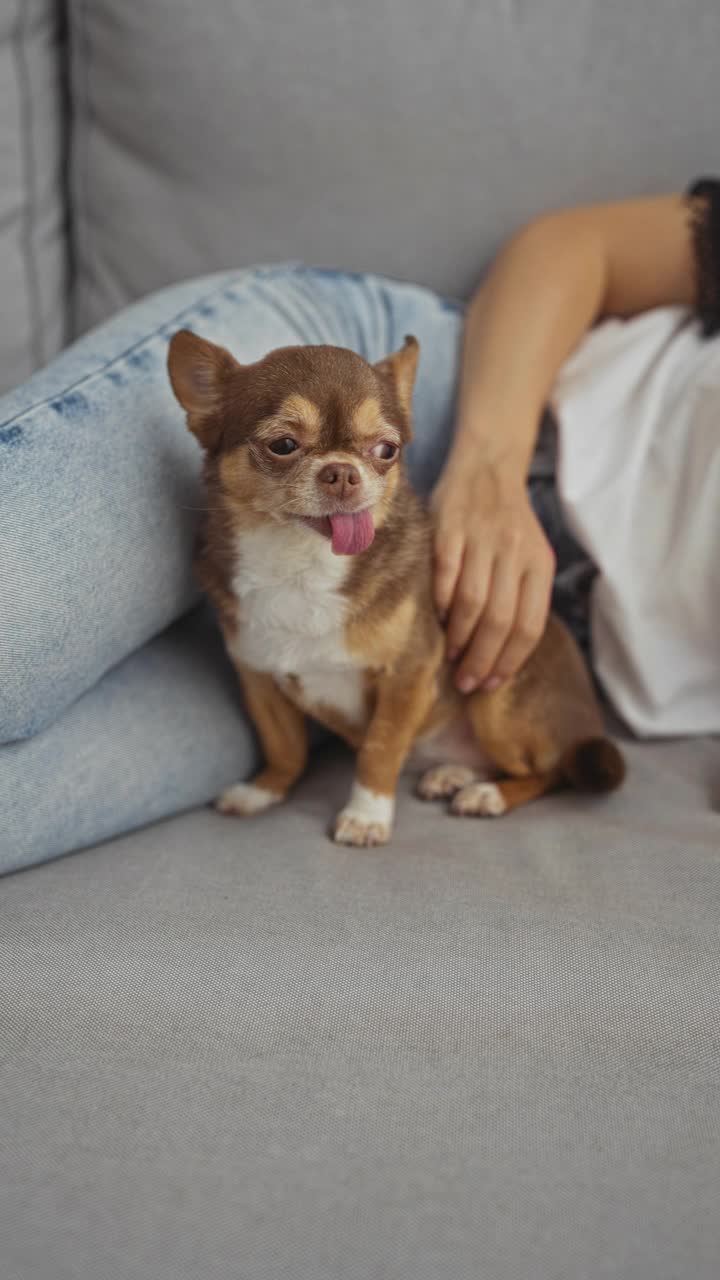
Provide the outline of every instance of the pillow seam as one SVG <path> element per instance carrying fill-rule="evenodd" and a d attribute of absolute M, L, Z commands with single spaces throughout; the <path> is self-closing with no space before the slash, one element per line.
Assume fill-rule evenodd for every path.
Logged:
<path fill-rule="evenodd" d="M 32 95 L 29 91 L 29 71 L 25 48 L 28 7 L 23 0 L 19 0 L 17 16 L 14 26 L 13 41 L 17 74 L 19 123 L 25 211 L 23 215 L 20 242 L 24 267 L 29 329 L 28 344 L 32 366 L 36 369 L 45 364 L 45 347 L 42 320 L 42 309 L 38 274 L 32 242 L 32 228 L 34 223 L 36 203 L 35 174 L 35 158 L 33 134 Z"/>

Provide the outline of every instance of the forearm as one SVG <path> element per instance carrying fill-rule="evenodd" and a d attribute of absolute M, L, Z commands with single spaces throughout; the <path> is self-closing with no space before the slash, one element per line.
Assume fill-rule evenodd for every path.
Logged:
<path fill-rule="evenodd" d="M 554 577 L 554 557 L 529 500 L 525 482 L 542 414 L 560 368 L 585 333 L 602 316 L 631 316 L 658 305 L 693 302 L 695 274 L 688 210 L 680 195 L 565 211 L 544 217 L 515 236 L 500 254 L 467 312 L 455 439 L 447 464 L 433 495 L 435 523 L 435 596 L 440 613 L 447 616 L 448 656 L 462 655 L 454 678 L 464 692 L 479 685 L 490 691 L 520 668 L 544 632 Z"/>
<path fill-rule="evenodd" d="M 516 235 L 499 255 L 469 307 L 466 321 L 455 442 L 449 466 L 465 466 L 469 455 L 510 478 L 524 479 L 534 447 L 542 412 L 560 368 L 587 330 L 603 315 L 627 316 L 666 302 L 691 302 L 695 284 L 686 210 L 680 196 L 672 196 L 567 211 L 541 218 Z"/>
<path fill-rule="evenodd" d="M 470 305 L 465 326 L 462 372 L 459 390 L 456 443 L 464 452 L 468 445 L 491 466 L 508 467 L 524 476 L 533 450 L 542 409 L 558 368 L 599 312 L 605 290 L 605 264 L 597 245 L 583 235 L 563 236 L 558 223 L 542 221 L 525 229 L 505 247 Z"/>

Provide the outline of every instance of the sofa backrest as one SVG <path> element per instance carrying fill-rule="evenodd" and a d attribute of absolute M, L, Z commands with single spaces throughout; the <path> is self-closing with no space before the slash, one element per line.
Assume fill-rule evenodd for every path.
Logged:
<path fill-rule="evenodd" d="M 63 344 L 67 326 L 66 262 L 66 223 L 64 199 L 64 142 L 60 16 L 57 0 L 4 0 L 0 5 L 0 392 L 24 380 L 34 368 L 48 360 Z"/>
<path fill-rule="evenodd" d="M 699 171 L 720 164 L 718 109 L 714 87 L 720 38 L 720 4 L 712 0 L 383 0 L 70 0 L 77 65 L 74 129 L 79 326 L 85 327 L 146 290 L 183 276 L 265 260 L 302 259 L 317 265 L 377 270 L 455 293 L 467 293 L 494 247 L 519 221 L 558 203 L 679 187 Z"/>
<path fill-rule="evenodd" d="M 457 294 L 468 292 L 497 243 L 523 219 L 561 203 L 677 188 L 699 172 L 720 169 L 715 78 L 720 36 L 720 6 L 713 0 L 340 0 L 65 0 L 70 48 L 72 257 L 75 267 L 74 331 L 81 331 L 147 291 L 182 277 L 258 261 L 301 259 L 319 265 L 381 271 Z M 10 0 L 10 19 L 0 18 L 5 63 L 0 71 L 0 377 L 16 381 L 57 347 L 62 329 L 61 151 L 55 0 Z"/>

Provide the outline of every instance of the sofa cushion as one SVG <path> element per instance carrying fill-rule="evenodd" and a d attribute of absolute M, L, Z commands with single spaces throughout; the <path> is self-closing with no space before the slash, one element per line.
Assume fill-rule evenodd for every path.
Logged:
<path fill-rule="evenodd" d="M 191 274 L 286 258 L 405 277 L 453 294 L 467 292 L 492 249 L 520 220 L 558 203 L 683 186 L 716 155 L 717 122 L 714 95 L 719 18 L 714 0 L 628 4 L 626 0 L 546 0 L 541 4 L 369 0 L 361 5 L 347 0 L 229 0 L 207 4 L 183 0 L 69 0 L 74 57 L 73 152 L 79 326 L 85 328 L 148 290 Z"/>
<path fill-rule="evenodd" d="M 346 761 L 317 760 L 288 805 L 249 822 L 198 812 L 4 881 L 0 954 L 0 1162 L 4 1276 L 36 1280 L 437 1280 L 717 1280 L 720 1252 L 719 837 L 719 745 L 697 742 L 630 747 L 628 786 L 605 801 L 558 794 L 496 821 L 458 820 L 401 792 L 395 841 L 383 851 L 340 850 L 325 839 L 325 827 L 351 783 Z"/>
<path fill-rule="evenodd" d="M 66 327 L 66 244 L 63 188 L 64 123 L 61 84 L 62 67 L 57 0 L 9 0 L 0 7 L 0 393 L 24 380 L 32 371 L 46 362 L 62 345 Z"/>

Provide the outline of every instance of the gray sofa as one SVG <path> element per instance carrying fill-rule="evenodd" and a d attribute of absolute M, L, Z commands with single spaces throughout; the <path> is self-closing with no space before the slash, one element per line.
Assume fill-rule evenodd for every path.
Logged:
<path fill-rule="evenodd" d="M 348 784 L 349 760 L 326 750 L 288 806 L 248 826 L 199 810 L 3 880 L 0 890 L 0 1274 L 4 1280 L 280 1280 L 715 1280 L 720 1270 L 720 750 L 716 741 L 628 745 L 628 786 L 607 802 L 558 795 L 495 824 L 458 823 L 405 795 L 391 848 L 364 854 L 334 848 L 321 833 Z M 213 269 L 287 257 L 411 278 L 454 293 L 467 292 L 500 239 L 522 220 L 556 203 L 680 187 L 699 172 L 720 170 L 715 92 L 720 16 L 713 0 L 610 0 L 465 3 L 237 0 L 14 0 L 0 16 L 0 386 L 14 386 L 76 334 L 158 285 Z"/>

